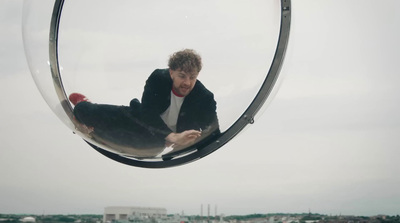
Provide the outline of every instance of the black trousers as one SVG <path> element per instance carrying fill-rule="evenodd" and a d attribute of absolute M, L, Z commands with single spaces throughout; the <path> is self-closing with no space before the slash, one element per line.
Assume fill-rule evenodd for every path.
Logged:
<path fill-rule="evenodd" d="M 140 148 L 146 148 L 163 147 L 165 142 L 164 139 L 159 137 L 144 123 L 140 119 L 140 103 L 135 99 L 131 101 L 131 106 L 119 106 L 103 104 L 96 104 L 88 102 L 81 102 L 76 105 L 74 109 L 74 117 L 81 123 L 94 128 L 94 132 L 97 137 L 101 137 L 102 139 L 119 145 Z"/>

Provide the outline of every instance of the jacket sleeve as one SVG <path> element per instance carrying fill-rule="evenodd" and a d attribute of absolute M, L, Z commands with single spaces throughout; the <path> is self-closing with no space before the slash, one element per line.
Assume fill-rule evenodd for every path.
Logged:
<path fill-rule="evenodd" d="M 164 138 L 172 132 L 167 126 L 161 118 L 160 115 L 168 106 L 170 102 L 168 99 L 170 92 L 171 87 L 169 81 L 168 76 L 162 75 L 163 70 L 155 70 L 150 76 L 146 82 L 146 83 L 142 97 L 142 109 L 141 113 L 142 121 L 148 125 L 148 129 L 154 134 L 159 135 Z"/>
<path fill-rule="evenodd" d="M 210 133 L 219 128 L 218 120 L 216 110 L 216 102 L 212 93 L 204 88 L 202 84 L 198 82 L 198 85 L 192 92 L 185 101 L 181 108 L 180 117 L 178 120 L 179 127 L 179 131 L 182 131 L 192 129 L 199 130 L 203 131 L 203 134 L 206 135 Z"/>
<path fill-rule="evenodd" d="M 216 111 L 216 102 L 212 93 L 210 93 L 204 100 L 203 105 L 200 109 L 202 110 L 198 113 L 200 113 L 202 130 L 206 133 L 210 133 L 214 131 L 219 128 L 219 124 Z"/>
<path fill-rule="evenodd" d="M 196 140 L 197 141 L 192 147 L 197 149 L 201 149 L 206 146 L 211 142 L 215 140 L 219 137 L 221 133 L 219 128 L 219 124 L 216 109 L 217 104 L 211 91 L 209 94 L 204 95 L 197 101 L 196 105 L 196 111 L 195 122 L 197 127 L 201 128 L 202 132 L 201 137 Z"/>

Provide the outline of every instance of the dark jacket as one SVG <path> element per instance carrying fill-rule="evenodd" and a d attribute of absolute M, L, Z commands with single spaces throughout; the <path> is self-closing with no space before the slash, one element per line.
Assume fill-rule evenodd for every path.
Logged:
<path fill-rule="evenodd" d="M 149 130 L 163 139 L 172 132 L 167 126 L 161 118 L 160 115 L 169 107 L 172 87 L 172 81 L 168 69 L 156 69 L 147 80 L 142 97 L 141 110 L 141 120 L 149 126 Z M 217 130 L 219 131 L 219 126 L 216 111 L 216 101 L 214 100 L 214 96 L 198 79 L 195 85 L 191 92 L 185 98 L 180 110 L 177 122 L 177 133 L 192 129 L 197 130 L 202 130 L 205 136 Z"/>

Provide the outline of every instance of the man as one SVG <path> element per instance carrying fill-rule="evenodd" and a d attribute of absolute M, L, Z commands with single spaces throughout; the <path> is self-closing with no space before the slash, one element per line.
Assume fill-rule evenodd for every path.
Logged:
<path fill-rule="evenodd" d="M 147 80 L 142 97 L 141 103 L 136 99 L 132 100 L 129 107 L 125 106 L 103 105 L 90 103 L 83 95 L 76 93 L 70 94 L 69 100 L 75 105 L 74 114 L 77 121 L 93 129 L 96 135 L 114 143 L 141 148 L 149 148 L 171 146 L 178 149 L 187 147 L 205 138 L 219 133 L 219 126 L 216 111 L 216 103 L 213 95 L 197 78 L 202 68 L 201 58 L 194 50 L 187 49 L 177 52 L 170 56 L 167 69 L 156 69 Z"/>

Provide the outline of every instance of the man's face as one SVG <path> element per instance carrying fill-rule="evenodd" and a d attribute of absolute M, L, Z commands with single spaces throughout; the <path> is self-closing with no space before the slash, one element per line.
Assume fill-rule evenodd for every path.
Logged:
<path fill-rule="evenodd" d="M 173 81 L 173 90 L 178 94 L 183 96 L 187 96 L 190 93 L 194 86 L 196 82 L 198 76 L 198 72 L 187 73 L 178 69 L 179 70 L 174 70 L 170 69 L 170 75 Z"/>

